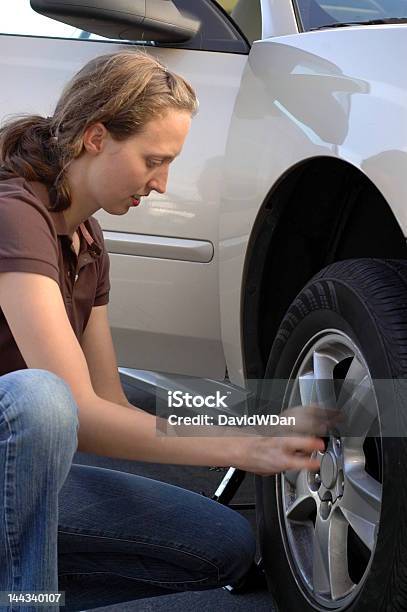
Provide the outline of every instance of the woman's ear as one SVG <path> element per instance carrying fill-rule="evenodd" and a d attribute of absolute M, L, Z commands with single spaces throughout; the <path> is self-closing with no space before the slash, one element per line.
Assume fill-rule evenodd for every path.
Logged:
<path fill-rule="evenodd" d="M 108 132 L 106 128 L 102 123 L 98 122 L 89 126 L 85 131 L 83 137 L 83 145 L 86 151 L 91 154 L 96 155 L 102 151 L 104 146 L 105 141 L 107 137 Z"/>

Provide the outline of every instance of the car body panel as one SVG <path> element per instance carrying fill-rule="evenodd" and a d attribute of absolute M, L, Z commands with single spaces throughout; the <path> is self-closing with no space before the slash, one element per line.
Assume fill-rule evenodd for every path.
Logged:
<path fill-rule="evenodd" d="M 377 25 L 317 31 L 254 42 L 242 80 L 231 123 L 225 159 L 219 241 L 220 266 L 219 285 L 222 338 L 230 379 L 235 384 L 244 384 L 244 369 L 241 340 L 241 299 L 243 272 L 250 233 L 261 206 L 279 180 L 301 162 L 319 156 L 330 156 L 345 160 L 359 169 L 375 184 L 389 204 L 403 231 L 407 232 L 406 188 L 405 177 L 407 169 L 407 109 L 406 105 L 407 77 L 401 58 L 407 54 L 407 28 L 403 26 L 385 26 Z"/>

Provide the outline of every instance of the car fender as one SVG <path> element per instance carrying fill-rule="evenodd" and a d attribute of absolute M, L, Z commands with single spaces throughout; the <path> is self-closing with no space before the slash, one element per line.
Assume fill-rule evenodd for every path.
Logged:
<path fill-rule="evenodd" d="M 407 211 L 404 206 L 407 190 L 404 178 L 407 168 L 407 109 L 405 105 L 407 78 L 401 59 L 407 53 L 407 28 L 403 26 L 380 25 L 321 30 L 254 42 L 244 74 L 232 117 L 226 150 L 219 223 L 219 289 L 221 309 L 221 333 L 230 380 L 236 384 L 244 384 L 244 369 L 241 334 L 241 300 L 246 252 L 255 219 L 273 188 L 294 166 L 312 157 L 331 156 L 346 161 L 358 168 L 373 182 L 385 198 L 404 232 L 407 228 Z"/>

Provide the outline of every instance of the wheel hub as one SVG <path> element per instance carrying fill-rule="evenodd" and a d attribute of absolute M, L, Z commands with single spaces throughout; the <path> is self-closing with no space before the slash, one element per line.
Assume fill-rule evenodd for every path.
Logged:
<path fill-rule="evenodd" d="M 321 481 L 324 487 L 328 489 L 332 488 L 336 482 L 338 473 L 338 468 L 336 460 L 333 453 L 329 452 L 325 453 L 322 459 L 320 472 L 321 476 Z"/>
<path fill-rule="evenodd" d="M 325 453 L 317 453 L 320 457 L 320 473 L 314 476 L 314 480 L 317 484 L 319 498 L 324 504 L 324 509 L 323 515 L 327 515 L 338 498 L 343 495 L 344 487 L 343 464 L 343 459 L 341 449 L 341 442 L 339 438 L 335 438 L 329 441 L 328 447 Z"/>

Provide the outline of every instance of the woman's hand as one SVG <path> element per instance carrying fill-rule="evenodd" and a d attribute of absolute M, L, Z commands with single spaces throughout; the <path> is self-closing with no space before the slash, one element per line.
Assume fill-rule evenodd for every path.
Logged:
<path fill-rule="evenodd" d="M 270 475 L 289 470 L 297 471 L 304 469 L 315 471 L 319 470 L 319 461 L 316 457 L 316 451 L 325 451 L 325 442 L 320 436 L 328 435 L 329 430 L 344 418 L 338 410 L 322 408 L 316 405 L 299 406 L 283 411 L 280 416 L 295 417 L 295 425 L 263 428 L 257 428 L 257 433 L 267 434 L 260 438 L 253 430 L 253 435 L 239 440 L 240 448 L 239 461 L 236 467 L 260 475 Z M 314 453 L 314 457 L 310 456 Z"/>
<path fill-rule="evenodd" d="M 239 440 L 240 453 L 241 459 L 235 466 L 243 470 L 254 473 L 258 475 L 267 476 L 290 470 L 297 471 L 305 469 L 313 471 L 318 471 L 320 466 L 319 461 L 315 458 L 311 458 L 312 453 L 318 450 L 323 452 L 325 448 L 325 443 L 321 438 L 309 437 L 277 437 L 252 437 Z"/>

